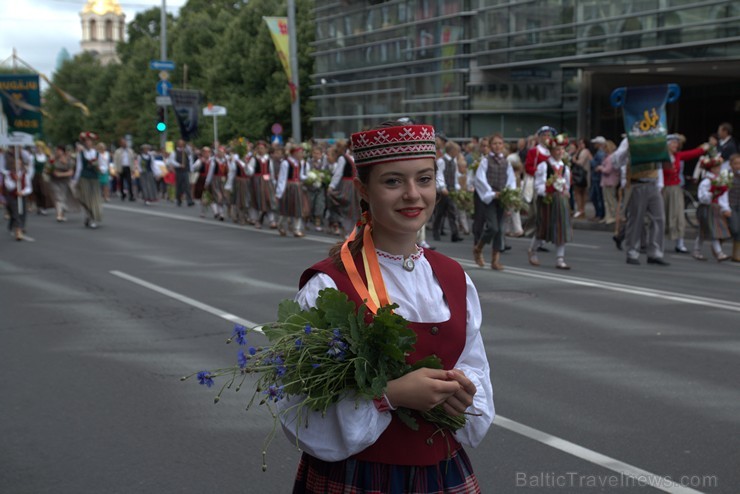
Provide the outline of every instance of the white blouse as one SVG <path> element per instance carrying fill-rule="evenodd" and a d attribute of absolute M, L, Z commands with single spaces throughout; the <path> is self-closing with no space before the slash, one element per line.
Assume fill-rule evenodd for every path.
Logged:
<path fill-rule="evenodd" d="M 356 403 L 354 397 L 350 396 L 329 408 L 323 418 L 319 412 L 307 412 L 298 420 L 296 410 L 290 407 L 300 402 L 300 397 L 281 400 L 278 404 L 284 432 L 292 442 L 313 456 L 326 461 L 340 461 L 360 452 L 373 444 L 391 422 L 391 412 L 379 412 L 371 400 L 361 400 Z M 412 257 L 415 261 L 415 270 L 408 272 L 402 268 L 402 256 L 393 256 L 378 250 L 378 258 L 385 285 L 392 303 L 400 305 L 396 312 L 411 322 L 442 322 L 450 319 L 450 310 L 443 296 L 442 290 L 423 251 L 419 249 L 418 253 Z M 490 369 L 480 331 L 481 321 L 481 308 L 476 288 L 466 273 L 467 328 L 465 346 L 454 368 L 461 369 L 477 388 L 473 404 L 467 411 L 481 416 L 468 415 L 466 426 L 455 433 L 456 439 L 462 444 L 476 447 L 483 439 L 495 416 Z M 295 299 L 304 310 L 313 307 L 320 291 L 325 288 L 337 288 L 332 279 L 324 273 L 316 273 L 297 294 Z"/>
<path fill-rule="evenodd" d="M 554 171 L 558 171 L 562 168 L 562 175 L 565 180 L 566 186 L 565 192 L 569 191 L 571 182 L 570 173 L 570 169 L 561 161 L 556 161 L 552 158 L 547 158 L 549 159 L 538 164 L 535 174 L 535 180 L 534 184 L 535 190 L 538 196 L 545 196 L 546 192 L 547 172 L 548 166 L 552 166 Z"/>
<path fill-rule="evenodd" d="M 699 184 L 697 192 L 697 198 L 700 204 L 708 205 L 712 204 L 713 194 L 711 191 L 711 181 L 718 177 L 711 172 L 707 172 L 705 177 Z M 718 197 L 718 203 L 721 211 L 730 211 L 731 209 L 729 205 L 729 190 Z"/>

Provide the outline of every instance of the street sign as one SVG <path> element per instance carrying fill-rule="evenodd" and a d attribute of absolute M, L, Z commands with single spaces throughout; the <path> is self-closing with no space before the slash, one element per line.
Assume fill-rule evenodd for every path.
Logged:
<path fill-rule="evenodd" d="M 272 133 L 276 135 L 281 135 L 283 131 L 283 128 L 281 124 L 279 123 L 274 123 L 271 128 Z"/>
<path fill-rule="evenodd" d="M 172 104 L 171 97 L 169 96 L 157 96 L 155 99 L 155 103 L 160 106 L 171 106 Z"/>
<path fill-rule="evenodd" d="M 227 115 L 227 111 L 225 107 L 212 105 L 208 105 L 210 106 L 203 108 L 203 116 L 223 116 Z"/>
<path fill-rule="evenodd" d="M 33 135 L 21 132 L 12 132 L 7 135 L 0 135 L 0 146 L 30 146 L 34 145 L 34 140 Z"/>
<path fill-rule="evenodd" d="M 171 71 L 175 70 L 175 62 L 167 60 L 151 60 L 150 63 L 150 69 L 156 70 Z"/>
<path fill-rule="evenodd" d="M 163 96 L 167 96 L 169 95 L 169 91 L 172 89 L 172 85 L 169 81 L 165 80 L 161 80 L 157 82 L 156 87 L 156 91 L 158 95 Z"/>

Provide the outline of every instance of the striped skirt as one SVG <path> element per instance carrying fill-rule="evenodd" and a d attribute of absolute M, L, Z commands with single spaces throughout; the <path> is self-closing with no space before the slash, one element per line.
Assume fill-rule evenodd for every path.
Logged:
<path fill-rule="evenodd" d="M 77 196 L 78 200 L 85 210 L 89 218 L 96 222 L 102 221 L 102 207 L 101 186 L 97 177 L 95 178 L 81 178 L 77 184 Z"/>
<path fill-rule="evenodd" d="M 212 178 L 212 181 L 210 185 L 211 191 L 213 198 L 214 203 L 224 205 L 224 206 L 228 204 L 227 195 L 227 191 L 225 191 L 225 186 L 227 177 L 223 176 L 218 176 L 214 175 Z"/>
<path fill-rule="evenodd" d="M 250 207 L 251 201 L 251 193 L 249 179 L 246 177 L 234 177 L 232 203 L 239 210 L 245 211 Z"/>
<path fill-rule="evenodd" d="M 480 494 L 480 488 L 467 455 L 461 448 L 448 460 L 444 460 L 437 465 L 425 466 L 404 466 L 361 461 L 351 458 L 336 462 L 326 462 L 303 453 L 298 469 L 293 490 L 293 494 L 398 494 L 402 493 L 425 494 Z"/>
<path fill-rule="evenodd" d="M 275 196 L 275 187 L 267 175 L 254 175 L 253 180 L 254 189 L 253 191 L 253 195 L 255 202 L 255 209 L 263 213 L 267 213 L 277 210 L 277 200 Z"/>
<path fill-rule="evenodd" d="M 289 181 L 286 184 L 285 192 L 279 202 L 279 211 L 281 216 L 300 218 L 307 217 L 310 213 L 310 208 L 307 195 L 303 189 L 300 182 Z"/>
<path fill-rule="evenodd" d="M 330 191 L 329 200 L 338 215 L 354 222 L 359 220 L 361 212 L 360 205 L 360 197 L 355 188 L 353 180 L 348 180 L 342 179 L 338 187 L 332 196 Z"/>
<path fill-rule="evenodd" d="M 560 245 L 571 242 L 573 237 L 568 198 L 564 195 L 557 193 L 552 195 L 552 200 L 549 204 L 544 202 L 544 197 L 537 196 L 536 237 L 545 241 Z"/>
<path fill-rule="evenodd" d="M 153 173 L 147 171 L 145 172 L 141 172 L 140 177 L 140 182 L 142 194 L 145 201 L 152 202 L 157 201 L 158 197 L 157 192 L 157 188 L 155 179 Z"/>
<path fill-rule="evenodd" d="M 719 204 L 700 204 L 697 210 L 697 217 L 699 224 L 699 235 L 702 240 L 723 240 L 731 237 L 726 217 L 722 216 Z"/>

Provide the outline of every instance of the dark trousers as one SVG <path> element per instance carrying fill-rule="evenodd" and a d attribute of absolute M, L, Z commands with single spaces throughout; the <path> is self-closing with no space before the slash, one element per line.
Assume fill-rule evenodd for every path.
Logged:
<path fill-rule="evenodd" d="M 128 189 L 129 198 L 131 201 L 135 200 L 135 196 L 131 171 L 131 167 L 122 167 L 122 171 L 119 179 L 120 187 L 121 198 L 123 199 L 125 196 L 124 189 Z"/>
<path fill-rule="evenodd" d="M 181 168 L 175 168 L 176 190 L 176 201 L 179 206 L 182 202 L 182 197 L 184 193 L 188 205 L 192 205 L 193 201 L 190 190 L 189 174 L 187 169 Z"/>
<path fill-rule="evenodd" d="M 433 224 L 433 235 L 435 240 L 439 240 L 444 219 L 446 218 L 450 226 L 452 237 L 458 237 L 457 216 L 457 209 L 456 205 L 450 196 L 439 195 L 440 199 L 436 206 Z"/>
<path fill-rule="evenodd" d="M 474 192 L 474 205 L 472 229 L 474 240 L 474 244 L 478 244 L 482 236 L 485 223 L 485 205 L 476 192 Z"/>
<path fill-rule="evenodd" d="M 605 214 L 605 209 L 604 205 L 603 192 L 599 182 L 601 179 L 592 181 L 590 191 L 590 199 L 594 207 L 595 211 L 595 216 L 598 218 L 604 218 Z"/>
<path fill-rule="evenodd" d="M 494 199 L 487 205 L 484 204 L 484 227 L 480 242 L 484 244 L 492 242 L 493 251 L 497 252 L 501 252 L 505 250 L 504 233 L 504 218 L 505 210 L 500 204 L 498 200 Z"/>
<path fill-rule="evenodd" d="M 8 230 L 12 231 L 18 228 L 23 229 L 25 228 L 27 204 L 25 196 L 19 198 L 12 194 L 8 194 L 6 197 L 6 207 L 9 214 Z"/>

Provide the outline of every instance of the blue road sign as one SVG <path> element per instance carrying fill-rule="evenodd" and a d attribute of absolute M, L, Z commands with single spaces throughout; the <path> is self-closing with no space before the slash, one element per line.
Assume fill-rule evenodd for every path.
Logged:
<path fill-rule="evenodd" d="M 151 60 L 150 63 L 150 69 L 156 70 L 173 71 L 175 68 L 175 62 L 167 60 Z"/>
<path fill-rule="evenodd" d="M 165 80 L 159 80 L 156 85 L 156 91 L 158 95 L 163 96 L 167 96 L 169 95 L 169 91 L 172 89 L 172 85 L 169 81 Z"/>

